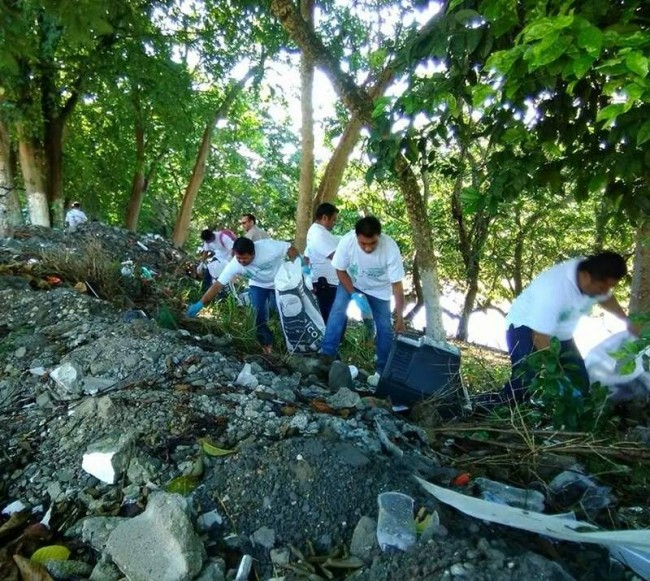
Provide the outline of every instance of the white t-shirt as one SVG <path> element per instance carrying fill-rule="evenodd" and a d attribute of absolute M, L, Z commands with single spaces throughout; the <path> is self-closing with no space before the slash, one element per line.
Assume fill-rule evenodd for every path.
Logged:
<path fill-rule="evenodd" d="M 330 285 L 337 285 L 339 282 L 336 271 L 328 257 L 335 252 L 341 237 L 333 234 L 323 226 L 317 223 L 313 223 L 307 232 L 305 256 L 309 257 L 311 268 L 313 281 L 317 281 L 321 277 L 325 277 Z"/>
<path fill-rule="evenodd" d="M 78 225 L 87 221 L 87 217 L 83 211 L 77 208 L 72 208 L 66 213 L 65 221 L 70 227 L 74 227 Z"/>
<path fill-rule="evenodd" d="M 246 266 L 242 266 L 235 257 L 231 259 L 217 279 L 222 285 L 227 285 L 236 275 L 242 275 L 248 280 L 250 285 L 270 289 L 274 287 L 274 278 L 284 260 L 291 245 L 287 242 L 267 238 L 254 242 L 255 248 L 255 255 L 251 263 Z"/>
<path fill-rule="evenodd" d="M 232 250 L 234 242 L 230 236 L 220 231 L 214 231 L 215 239 L 211 242 L 203 242 L 202 251 L 207 252 L 212 252 L 215 258 L 220 262 L 228 262 L 232 256 Z"/>
<path fill-rule="evenodd" d="M 591 296 L 582 293 L 578 287 L 577 266 L 584 258 L 576 258 L 556 264 L 539 274 L 514 301 L 506 318 L 506 325 L 527 326 L 539 333 L 555 337 L 562 341 L 571 339 L 580 318 L 590 312 L 594 304 L 605 301 L 611 296 L 611 292 L 605 295 Z"/>
<path fill-rule="evenodd" d="M 405 274 L 402 260 L 398 246 L 390 236 L 384 234 L 380 236 L 379 243 L 372 253 L 368 254 L 362 250 L 358 243 L 355 231 L 351 231 L 344 236 L 339 243 L 332 259 L 332 264 L 335 269 L 346 271 L 351 278 L 356 289 L 374 297 L 384 300 L 390 300 L 392 292 L 392 284 L 399 282 L 404 278 Z"/>

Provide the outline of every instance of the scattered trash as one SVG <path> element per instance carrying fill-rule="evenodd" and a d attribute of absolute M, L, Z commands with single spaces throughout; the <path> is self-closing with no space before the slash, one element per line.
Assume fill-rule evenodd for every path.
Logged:
<path fill-rule="evenodd" d="M 377 525 L 377 539 L 380 547 L 384 552 L 394 548 L 405 552 L 416 543 L 417 535 L 415 521 L 413 517 L 413 500 L 410 496 L 397 492 L 387 492 L 378 495 L 378 501 L 379 509 Z"/>
<path fill-rule="evenodd" d="M 123 313 L 122 318 L 123 322 L 130 322 L 137 319 L 146 319 L 148 318 L 146 314 L 143 310 L 138 309 L 136 310 L 129 310 Z"/>
<path fill-rule="evenodd" d="M 594 543 L 609 547 L 618 546 L 644 551 L 650 551 L 650 530 L 633 530 L 605 531 L 588 522 L 573 520 L 498 504 L 462 494 L 433 484 L 416 476 L 415 480 L 428 492 L 440 501 L 453 507 L 470 516 L 483 520 L 496 523 L 566 541 Z"/>
<path fill-rule="evenodd" d="M 533 511 L 538 512 L 543 512 L 545 507 L 545 498 L 543 494 L 537 491 L 518 488 L 485 478 L 476 478 L 474 482 L 481 492 L 481 496 L 484 500 L 496 503 Z"/>
<path fill-rule="evenodd" d="M 135 269 L 134 264 L 132 260 L 126 260 L 121 263 L 121 267 L 120 271 L 122 276 L 129 277 L 133 277 L 135 273 Z"/>
<path fill-rule="evenodd" d="M 248 555 L 244 555 L 240 563 L 235 579 L 235 581 L 246 581 L 249 577 L 252 566 L 253 560 L 252 556 Z"/>
<path fill-rule="evenodd" d="M 370 375 L 367 379 L 367 384 L 372 387 L 376 388 L 379 383 L 380 378 L 380 374 L 376 372 L 374 374 Z"/>
<path fill-rule="evenodd" d="M 236 379 L 235 384 L 252 389 L 258 386 L 259 382 L 257 378 L 252 373 L 252 369 L 250 364 L 246 363 Z"/>
<path fill-rule="evenodd" d="M 146 245 L 139 241 L 136 241 L 136 243 L 142 250 L 146 251 L 150 250 L 149 249 Z"/>
<path fill-rule="evenodd" d="M 1 512 L 1 514 L 10 516 L 15 513 L 25 510 L 28 507 L 19 500 L 16 500 L 7 505 Z"/>
<path fill-rule="evenodd" d="M 623 546 L 613 546 L 609 548 L 611 557 L 623 563 L 635 572 L 645 580 L 650 579 L 650 552 L 641 551 L 637 549 Z"/>
<path fill-rule="evenodd" d="M 590 514 L 616 504 L 616 497 L 611 494 L 611 487 L 598 485 L 593 478 L 576 470 L 566 470 L 557 475 L 549 484 L 549 489 L 553 494 L 554 503 L 562 507 L 568 507 L 578 503 L 586 513 Z"/>

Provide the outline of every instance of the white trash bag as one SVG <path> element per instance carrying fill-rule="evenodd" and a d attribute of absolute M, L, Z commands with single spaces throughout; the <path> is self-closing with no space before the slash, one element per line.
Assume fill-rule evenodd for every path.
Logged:
<path fill-rule="evenodd" d="M 599 382 L 609 388 L 611 400 L 617 402 L 628 401 L 633 399 L 648 398 L 650 394 L 650 372 L 645 371 L 643 364 L 644 354 L 647 358 L 650 347 L 634 356 L 634 368 L 630 373 L 622 374 L 621 368 L 629 359 L 619 359 L 612 356 L 612 354 L 622 349 L 626 343 L 635 339 L 628 331 L 622 331 L 607 338 L 591 349 L 585 358 L 585 364 L 591 383 Z"/>
<path fill-rule="evenodd" d="M 283 332 L 287 348 L 291 353 L 310 353 L 317 352 L 325 331 L 325 325 L 316 301 L 313 295 L 304 280 L 300 258 L 298 258 L 292 262 L 284 262 L 275 277 L 274 281 L 276 300 Z"/>

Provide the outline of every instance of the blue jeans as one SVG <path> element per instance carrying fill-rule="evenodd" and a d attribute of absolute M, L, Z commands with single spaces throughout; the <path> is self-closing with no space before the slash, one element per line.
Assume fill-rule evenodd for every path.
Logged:
<path fill-rule="evenodd" d="M 352 296 L 340 283 L 337 288 L 335 299 L 330 312 L 324 337 L 321 344 L 320 354 L 331 356 L 336 356 L 343 337 L 347 321 L 347 309 Z M 372 313 L 376 330 L 376 336 L 375 340 L 377 357 L 376 371 L 382 373 L 389 355 L 393 337 L 390 304 L 390 300 L 382 300 L 367 294 L 363 293 L 368 300 Z"/>
<path fill-rule="evenodd" d="M 269 312 L 269 304 L 275 293 L 274 289 L 269 289 L 251 285 L 249 287 L 249 295 L 252 307 L 255 313 L 256 331 L 258 341 L 264 346 L 273 345 L 273 334 L 268 326 Z"/>
<path fill-rule="evenodd" d="M 512 365 L 511 379 L 504 386 L 501 393 L 506 400 L 521 403 L 527 401 L 530 397 L 529 388 L 535 376 L 535 371 L 528 366 L 525 361 L 528 356 L 535 351 L 533 343 L 533 330 L 525 326 L 515 327 L 511 324 L 506 332 L 506 340 Z M 589 386 L 589 380 L 584 361 L 573 340 L 560 341 L 560 355 L 563 365 L 572 370 L 572 379 L 579 384 L 575 387 Z"/>

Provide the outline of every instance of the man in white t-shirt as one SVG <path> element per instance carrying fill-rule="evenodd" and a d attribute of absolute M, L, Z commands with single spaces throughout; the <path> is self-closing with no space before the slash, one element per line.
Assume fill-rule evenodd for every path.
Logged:
<path fill-rule="evenodd" d="M 269 308 L 269 302 L 274 292 L 274 279 L 282 263 L 287 256 L 292 260 L 298 256 L 298 252 L 294 246 L 287 242 L 266 239 L 255 242 L 245 237 L 240 237 L 233 243 L 233 257 L 227 264 L 217 279 L 198 302 L 188 307 L 187 316 L 195 317 L 201 309 L 212 301 L 226 285 L 230 283 L 236 276 L 240 275 L 248 279 L 250 300 L 256 317 L 257 337 L 262 346 L 265 353 L 272 352 L 273 336 L 268 326 Z"/>
<path fill-rule="evenodd" d="M 331 262 L 340 239 L 331 232 L 337 220 L 339 210 L 333 205 L 329 203 L 321 203 L 316 210 L 314 221 L 307 232 L 305 256 L 309 258 L 312 278 L 314 282 L 314 291 L 324 322 L 327 323 L 328 319 L 335 297 L 339 281 L 336 271 Z"/>
<path fill-rule="evenodd" d="M 574 342 L 573 335 L 580 318 L 588 314 L 596 303 L 612 314 L 625 321 L 633 332 L 638 331 L 629 321 L 625 312 L 612 293 L 612 289 L 627 273 L 625 261 L 618 253 L 606 251 L 584 258 L 576 258 L 562 262 L 544 271 L 535 278 L 514 301 L 506 319 L 506 338 L 512 366 L 512 377 L 500 393 L 481 396 L 475 402 L 479 406 L 487 407 L 504 402 L 523 402 L 530 398 L 529 387 L 534 377 L 534 371 L 525 363 L 528 356 L 535 351 L 548 348 L 553 337 L 560 341 L 560 355 L 563 366 L 571 376 L 572 382 L 578 390 L 585 392 L 589 386 L 589 380 L 583 359 Z"/>
<path fill-rule="evenodd" d="M 218 230 L 206 229 L 201 232 L 201 238 L 203 242 L 201 249 L 201 261 L 197 270 L 198 275 L 203 273 L 203 292 L 207 290 L 225 267 L 232 257 L 232 250 L 235 238 L 234 234 L 228 230 Z"/>
<path fill-rule="evenodd" d="M 392 296 L 395 300 L 395 317 L 394 330 L 399 333 L 405 330 L 403 315 L 404 297 L 402 280 L 405 276 L 403 264 L 398 246 L 392 238 L 381 233 L 381 225 L 378 219 L 372 216 L 361 218 L 355 225 L 355 229 L 344 236 L 339 243 L 332 259 L 332 265 L 336 270 L 339 282 L 334 303 L 331 309 L 320 351 L 323 356 L 335 358 L 344 334 L 349 302 L 353 300 L 361 311 L 364 318 L 372 316 L 376 329 L 377 373 L 382 373 L 390 351 L 393 335 L 390 300 Z"/>
<path fill-rule="evenodd" d="M 68 232 L 74 232 L 77 228 L 78 225 L 87 222 L 88 219 L 85 213 L 81 210 L 80 206 L 80 202 L 73 202 L 70 209 L 67 213 L 65 219 L 65 223 L 68 228 Z"/>

